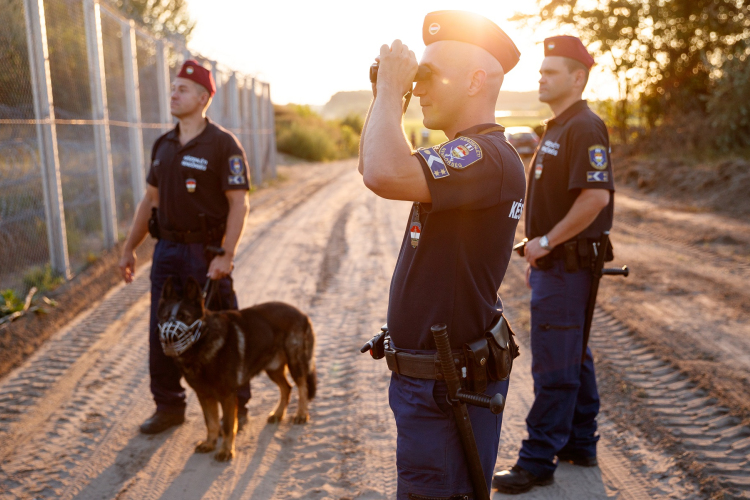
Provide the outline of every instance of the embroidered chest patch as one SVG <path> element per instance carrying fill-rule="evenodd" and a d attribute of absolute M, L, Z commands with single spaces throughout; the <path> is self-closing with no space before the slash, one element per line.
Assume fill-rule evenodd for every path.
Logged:
<path fill-rule="evenodd" d="M 433 178 L 438 179 L 449 176 L 450 175 L 444 162 L 440 155 L 436 152 L 434 147 L 420 149 L 418 150 L 419 154 L 424 158 L 432 174 Z"/>
<path fill-rule="evenodd" d="M 480 160 L 483 155 L 481 148 L 476 142 L 469 138 L 463 136 L 446 143 L 440 148 L 439 153 L 447 165 L 455 169 L 463 169 Z"/>

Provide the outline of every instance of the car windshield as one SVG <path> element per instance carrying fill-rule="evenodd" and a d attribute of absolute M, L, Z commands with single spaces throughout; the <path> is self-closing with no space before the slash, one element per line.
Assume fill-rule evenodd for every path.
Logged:
<path fill-rule="evenodd" d="M 519 141 L 533 141 L 535 140 L 534 136 L 530 133 L 514 133 L 516 134 L 511 134 L 511 139 Z"/>

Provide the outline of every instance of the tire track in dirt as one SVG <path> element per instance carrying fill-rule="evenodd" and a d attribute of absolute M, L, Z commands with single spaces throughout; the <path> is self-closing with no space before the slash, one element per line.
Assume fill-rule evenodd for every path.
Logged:
<path fill-rule="evenodd" d="M 738 418 L 729 415 L 729 409 L 722 406 L 705 391 L 697 387 L 688 376 L 657 355 L 622 323 L 601 309 L 596 309 L 591 344 L 604 359 L 618 370 L 620 377 L 635 388 L 637 397 L 641 399 L 643 409 L 651 412 L 660 425 L 674 436 L 679 447 L 691 455 L 680 457 L 687 463 L 701 464 L 694 471 L 705 479 L 716 478 L 721 487 L 728 489 L 727 493 L 743 498 L 750 498 L 750 428 L 742 424 Z"/>

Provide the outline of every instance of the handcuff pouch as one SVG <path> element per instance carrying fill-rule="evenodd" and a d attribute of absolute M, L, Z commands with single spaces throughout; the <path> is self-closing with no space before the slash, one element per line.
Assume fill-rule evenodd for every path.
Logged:
<path fill-rule="evenodd" d="M 508 379 L 512 369 L 513 359 L 519 355 L 519 349 L 514 339 L 514 335 L 506 318 L 503 315 L 494 323 L 489 332 L 485 333 L 489 349 L 488 369 L 487 370 L 489 379 L 495 381 L 502 381 Z"/>
<path fill-rule="evenodd" d="M 487 366 L 489 358 L 489 350 L 487 338 L 483 337 L 473 342 L 464 344 L 464 350 L 466 361 L 466 389 L 473 392 L 481 393 L 487 388 Z"/>

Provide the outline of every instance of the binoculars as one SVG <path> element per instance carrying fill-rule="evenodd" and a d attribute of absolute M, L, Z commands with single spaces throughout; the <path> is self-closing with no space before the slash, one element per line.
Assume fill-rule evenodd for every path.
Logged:
<path fill-rule="evenodd" d="M 420 65 L 418 69 L 417 73 L 414 78 L 414 82 L 423 81 L 429 80 L 432 75 L 432 71 L 427 67 Z M 377 76 L 379 67 L 378 63 L 375 63 L 370 66 L 369 74 L 370 80 L 373 84 L 377 82 Z"/>

